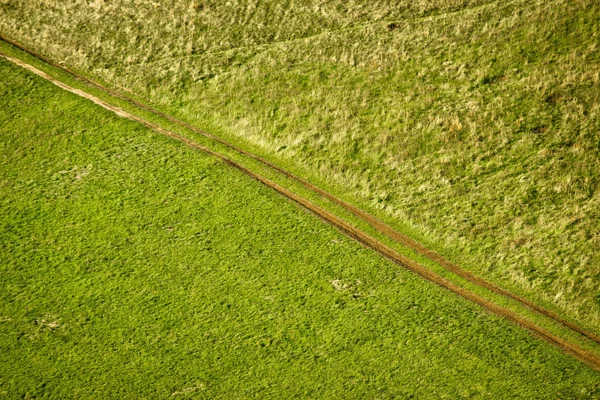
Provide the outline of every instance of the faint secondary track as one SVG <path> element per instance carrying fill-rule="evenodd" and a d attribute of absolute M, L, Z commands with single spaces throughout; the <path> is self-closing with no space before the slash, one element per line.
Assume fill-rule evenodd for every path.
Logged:
<path fill-rule="evenodd" d="M 545 316 L 593 341 L 600 344 L 600 337 L 564 319 L 554 312 L 542 307 L 523 297 L 513 293 L 468 271 L 449 261 L 439 254 L 427 248 L 422 244 L 399 232 L 374 216 L 291 173 L 263 158 L 255 155 L 205 131 L 134 99 L 110 89 L 47 58 L 26 48 L 20 44 L 0 34 L 0 39 L 38 59 L 59 69 L 87 84 L 137 107 L 166 119 L 171 122 L 219 143 L 236 152 L 253 159 L 291 179 L 301 184 L 306 188 L 337 204 L 364 221 L 389 238 L 405 246 L 437 263 L 447 270 L 476 285 L 513 300 L 538 313 Z"/>
<path fill-rule="evenodd" d="M 365 246 L 376 251 L 397 264 L 430 281 L 460 296 L 477 304 L 491 312 L 503 317 L 530 331 L 540 338 L 552 344 L 589 365 L 596 370 L 600 370 L 600 357 L 543 329 L 527 319 L 472 292 L 453 283 L 405 256 L 400 254 L 376 239 L 354 227 L 335 215 L 315 205 L 308 200 L 298 195 L 221 154 L 197 143 L 179 134 L 170 131 L 108 103 L 88 93 L 70 86 L 52 77 L 46 73 L 18 59 L 11 57 L 0 52 L 0 56 L 17 65 L 45 79 L 59 87 L 87 99 L 104 108 L 115 113 L 120 116 L 137 122 L 155 131 L 183 143 L 188 146 L 202 151 L 220 159 L 224 162 L 302 206 Z"/>

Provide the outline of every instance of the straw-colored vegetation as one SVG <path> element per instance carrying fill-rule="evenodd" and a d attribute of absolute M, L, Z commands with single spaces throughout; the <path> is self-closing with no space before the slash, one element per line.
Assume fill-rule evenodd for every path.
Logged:
<path fill-rule="evenodd" d="M 0 31 L 67 65 L 148 98 L 188 120 L 238 138 L 241 143 L 258 147 L 273 159 L 298 166 L 306 176 L 325 180 L 349 199 L 374 208 L 467 268 L 538 300 L 549 301 L 592 329 L 600 324 L 600 39 L 600 3 L 594 0 L 508 1 L 338 1 L 326 3 L 315 1 L 102 1 L 20 2 L 4 0 L 0 3 Z"/>

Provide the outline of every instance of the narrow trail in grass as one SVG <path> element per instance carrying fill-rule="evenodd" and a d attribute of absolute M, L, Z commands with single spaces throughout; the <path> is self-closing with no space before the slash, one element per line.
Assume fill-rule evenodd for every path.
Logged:
<path fill-rule="evenodd" d="M 586 363 L 596 370 L 600 370 L 600 358 L 577 345 L 555 335 L 538 326 L 534 323 L 512 311 L 496 304 L 470 291 L 455 284 L 396 251 L 333 214 L 312 203 L 308 200 L 298 195 L 221 154 L 197 143 L 182 135 L 170 131 L 108 103 L 90 94 L 61 82 L 42 71 L 18 59 L 11 57 L 0 52 L 0 56 L 21 67 L 45 79 L 59 87 L 87 99 L 104 108 L 115 113 L 120 116 L 137 122 L 159 133 L 179 141 L 187 145 L 212 155 L 291 200 L 304 207 L 365 246 L 378 252 L 395 263 L 452 292 L 483 307 L 489 311 L 505 318 L 530 331 L 538 337 L 544 340 Z"/>
<path fill-rule="evenodd" d="M 288 178 L 298 182 L 306 188 L 342 207 L 367 223 L 384 235 L 400 244 L 437 263 L 448 271 L 468 281 L 473 284 L 515 301 L 532 310 L 566 327 L 595 342 L 600 344 L 600 337 L 563 318 L 554 312 L 538 305 L 523 297 L 513 293 L 462 268 L 446 259 L 438 253 L 429 249 L 420 243 L 396 230 L 374 216 L 293 174 L 263 158 L 253 154 L 230 143 L 225 140 L 134 99 L 108 88 L 59 64 L 52 61 L 41 55 L 26 48 L 20 44 L 0 34 L 0 39 L 42 61 L 62 70 L 89 85 L 144 110 L 166 119 L 171 122 L 217 142 L 238 153 L 253 159 L 274 170 Z"/>

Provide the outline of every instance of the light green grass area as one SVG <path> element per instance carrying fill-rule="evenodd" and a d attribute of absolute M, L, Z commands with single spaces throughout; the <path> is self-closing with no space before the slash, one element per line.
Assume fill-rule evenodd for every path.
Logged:
<path fill-rule="evenodd" d="M 0 395 L 9 398 L 294 398 L 461 398 L 593 398 L 600 395 L 598 373 L 516 327 L 377 256 L 267 188 L 218 161 L 114 115 L 0 59 Z"/>
<path fill-rule="evenodd" d="M 600 155 L 600 3 L 592 0 L 500 1 L 435 0 L 390 2 L 244 1 L 105 1 L 17 2 L 6 0 L 0 3 L 0 32 L 83 72 L 145 96 L 167 110 L 203 127 L 211 127 L 312 179 L 329 182 L 330 189 L 363 206 L 377 210 L 379 215 L 476 273 L 538 301 L 550 302 L 597 333 L 600 325 Z"/>

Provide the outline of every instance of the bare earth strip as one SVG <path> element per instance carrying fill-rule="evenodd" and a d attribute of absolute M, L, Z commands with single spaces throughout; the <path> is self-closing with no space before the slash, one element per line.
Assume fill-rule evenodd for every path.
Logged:
<path fill-rule="evenodd" d="M 483 307 L 489 311 L 505 318 L 529 330 L 539 337 L 586 363 L 596 370 L 600 370 L 600 358 L 578 346 L 563 339 L 549 332 L 517 314 L 449 281 L 441 276 L 410 259 L 363 232 L 331 213 L 313 204 L 309 201 L 272 181 L 250 170 L 236 162 L 179 134 L 169 131 L 106 102 L 90 94 L 60 82 L 44 72 L 20 60 L 11 57 L 0 52 L 0 56 L 38 75 L 63 89 L 83 97 L 120 116 L 137 122 L 164 135 L 214 156 L 304 207 L 367 247 L 375 250 L 397 264 L 440 286 L 444 287 L 454 293 Z"/>
<path fill-rule="evenodd" d="M 238 153 L 253 159 L 291 179 L 301 184 L 306 188 L 337 204 L 361 219 L 386 236 L 437 263 L 447 270 L 476 285 L 518 302 L 524 306 L 600 344 L 600 337 L 560 317 L 557 313 L 542 307 L 523 297 L 513 293 L 462 268 L 446 259 L 439 254 L 427 248 L 420 243 L 397 231 L 374 216 L 342 200 L 328 192 L 260 157 L 246 151 L 218 137 L 129 97 L 116 92 L 86 77 L 76 73 L 30 50 L 0 34 L 0 39 L 45 62 L 64 71 L 82 81 L 113 96 L 144 110 L 160 116 L 176 124 L 217 142 Z"/>

